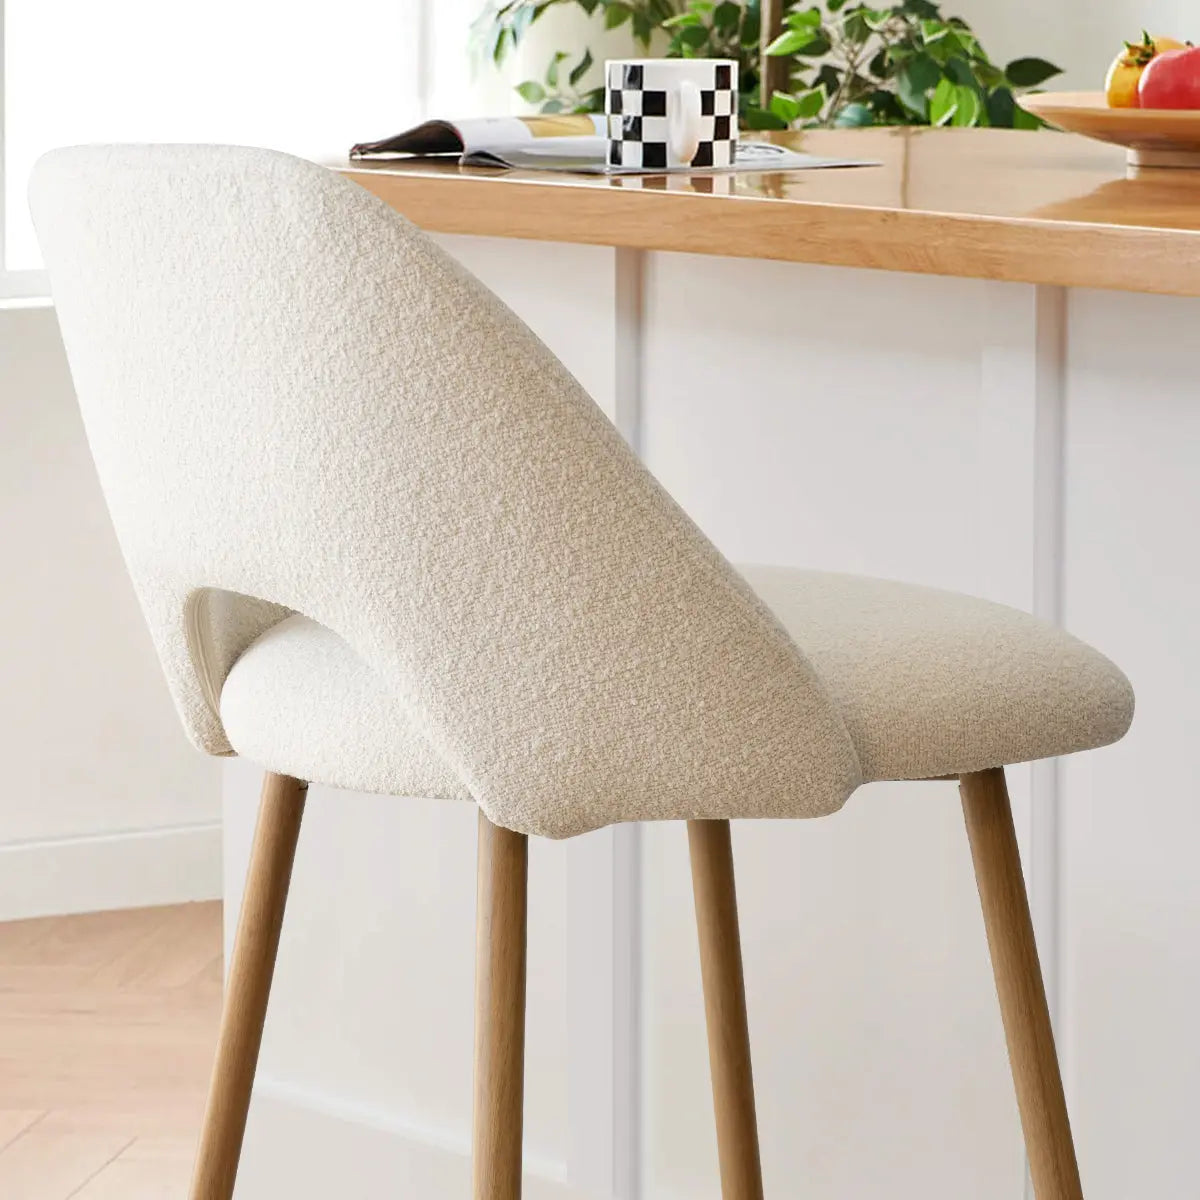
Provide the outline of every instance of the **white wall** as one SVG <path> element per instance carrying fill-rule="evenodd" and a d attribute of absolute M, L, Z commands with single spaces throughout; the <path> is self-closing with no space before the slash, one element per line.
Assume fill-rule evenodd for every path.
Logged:
<path fill-rule="evenodd" d="M 1032 604 L 1031 497 L 1033 395 L 1001 395 L 986 385 L 983 361 L 1001 325 L 988 290 L 973 282 L 679 255 L 649 256 L 641 452 L 652 469 L 732 561 L 777 563 L 874 574 L 974 592 L 1027 607 Z M 1019 1136 L 956 790 L 943 783 L 867 787 L 827 822 L 735 825 L 742 926 L 767 1192 L 782 1196 L 1017 1199 L 1021 1186 Z M 686 850 L 679 828 L 656 824 L 646 831 L 645 897 L 647 1148 L 644 1195 L 659 1200 L 716 1200 L 719 1192 Z M 730 297 L 751 295 L 754 305 L 730 304 Z"/>
<path fill-rule="evenodd" d="M 1068 399 L 1066 620 L 1081 636 L 1102 638 L 1135 684 L 1138 709 L 1132 734 L 1105 755 L 1067 760 L 1066 790 L 1080 799 L 1065 809 L 1063 873 L 1065 1057 L 1079 1126 L 1081 1155 L 1095 1167 L 1095 1200 L 1140 1196 L 1188 1200 L 1198 1192 L 1200 1150 L 1192 1128 L 1200 1097 L 1200 877 L 1195 850 L 1200 843 L 1200 767 L 1190 753 L 1200 720 L 1200 638 L 1194 618 L 1200 547 L 1196 533 L 1200 502 L 1200 410 L 1188 372 L 1200 315 L 1200 301 L 1081 292 L 1072 296 Z M 1152 365 L 1148 378 L 1123 352 L 1131 345 Z"/>
<path fill-rule="evenodd" d="M 944 9 L 960 14 L 974 25 L 991 57 L 1002 63 L 1017 57 L 1035 56 L 1049 59 L 1065 69 L 1066 75 L 1048 86 L 1095 90 L 1101 88 L 1108 65 L 1125 40 L 1138 38 L 1142 29 L 1200 42 L 1200 12 L 1192 0 L 984 0 L 951 0 Z"/>
<path fill-rule="evenodd" d="M 0 308 L 0 555 L 4 564 L 0 591 L 0 759 L 5 766 L 0 815 L 0 919 L 215 896 L 220 890 L 219 773 L 217 764 L 193 752 L 181 733 L 119 552 L 89 456 L 52 309 L 45 307 Z"/>
<path fill-rule="evenodd" d="M 88 457 L 52 309 L 14 305 L 0 309 L 0 550 L 6 569 L 0 593 L 0 748 L 7 770 L 0 812 L 0 918 L 205 898 L 220 894 L 220 767 L 186 745 L 155 662 Z M 5 114 L 0 243 L 13 267 L 37 266 L 37 251 L 25 209 L 26 176 L 36 156 L 52 145 L 82 140 L 245 140 L 327 158 L 362 138 L 385 135 L 413 120 L 421 108 L 424 31 L 431 31 L 433 6 L 417 0 L 347 0 L 331 22 L 328 5 L 309 0 L 287 6 L 221 0 L 206 7 L 203 21 L 147 0 L 128 0 L 102 9 L 78 0 L 50 9 L 31 0 L 8 0 L 3 9 Z M 358 57 L 375 44 L 386 47 L 386 70 L 362 71 Z M 65 24 L 73 37 L 55 36 Z"/>

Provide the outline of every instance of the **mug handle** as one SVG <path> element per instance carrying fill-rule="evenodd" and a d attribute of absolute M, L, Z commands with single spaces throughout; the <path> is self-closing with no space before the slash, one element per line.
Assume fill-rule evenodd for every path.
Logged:
<path fill-rule="evenodd" d="M 690 163 L 698 150 L 701 139 L 701 100 L 700 89 L 691 80 L 682 80 L 672 92 L 670 110 L 668 114 L 668 133 L 671 153 L 679 163 Z"/>

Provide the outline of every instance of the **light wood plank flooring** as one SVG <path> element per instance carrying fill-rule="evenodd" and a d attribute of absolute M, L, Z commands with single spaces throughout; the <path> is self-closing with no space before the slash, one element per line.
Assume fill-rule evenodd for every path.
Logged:
<path fill-rule="evenodd" d="M 175 1200 L 185 1195 L 215 1041 L 221 994 L 221 909 L 214 903 L 46 919 L 0 924 L 0 1196 L 7 1200 Z"/>

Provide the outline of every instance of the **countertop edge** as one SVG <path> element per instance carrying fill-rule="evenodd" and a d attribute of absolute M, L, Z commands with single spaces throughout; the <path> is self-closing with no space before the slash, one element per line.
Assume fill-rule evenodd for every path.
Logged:
<path fill-rule="evenodd" d="M 644 190 L 569 188 L 560 182 L 461 175 L 423 175 L 346 167 L 337 169 L 425 229 L 435 232 L 794 262 L 1082 288 L 1093 288 L 1200 297 L 1200 231 L 1086 223 L 1062 220 L 946 213 L 834 203 Z"/>

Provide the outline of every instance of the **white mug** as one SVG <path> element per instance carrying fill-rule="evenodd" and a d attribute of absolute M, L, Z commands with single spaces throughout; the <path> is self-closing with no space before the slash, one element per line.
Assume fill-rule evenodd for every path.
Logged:
<path fill-rule="evenodd" d="M 712 59 L 642 59 L 638 60 L 609 60 L 605 68 L 608 139 L 607 163 L 612 169 L 659 170 L 733 166 L 737 147 L 738 67 L 734 60 Z"/>

